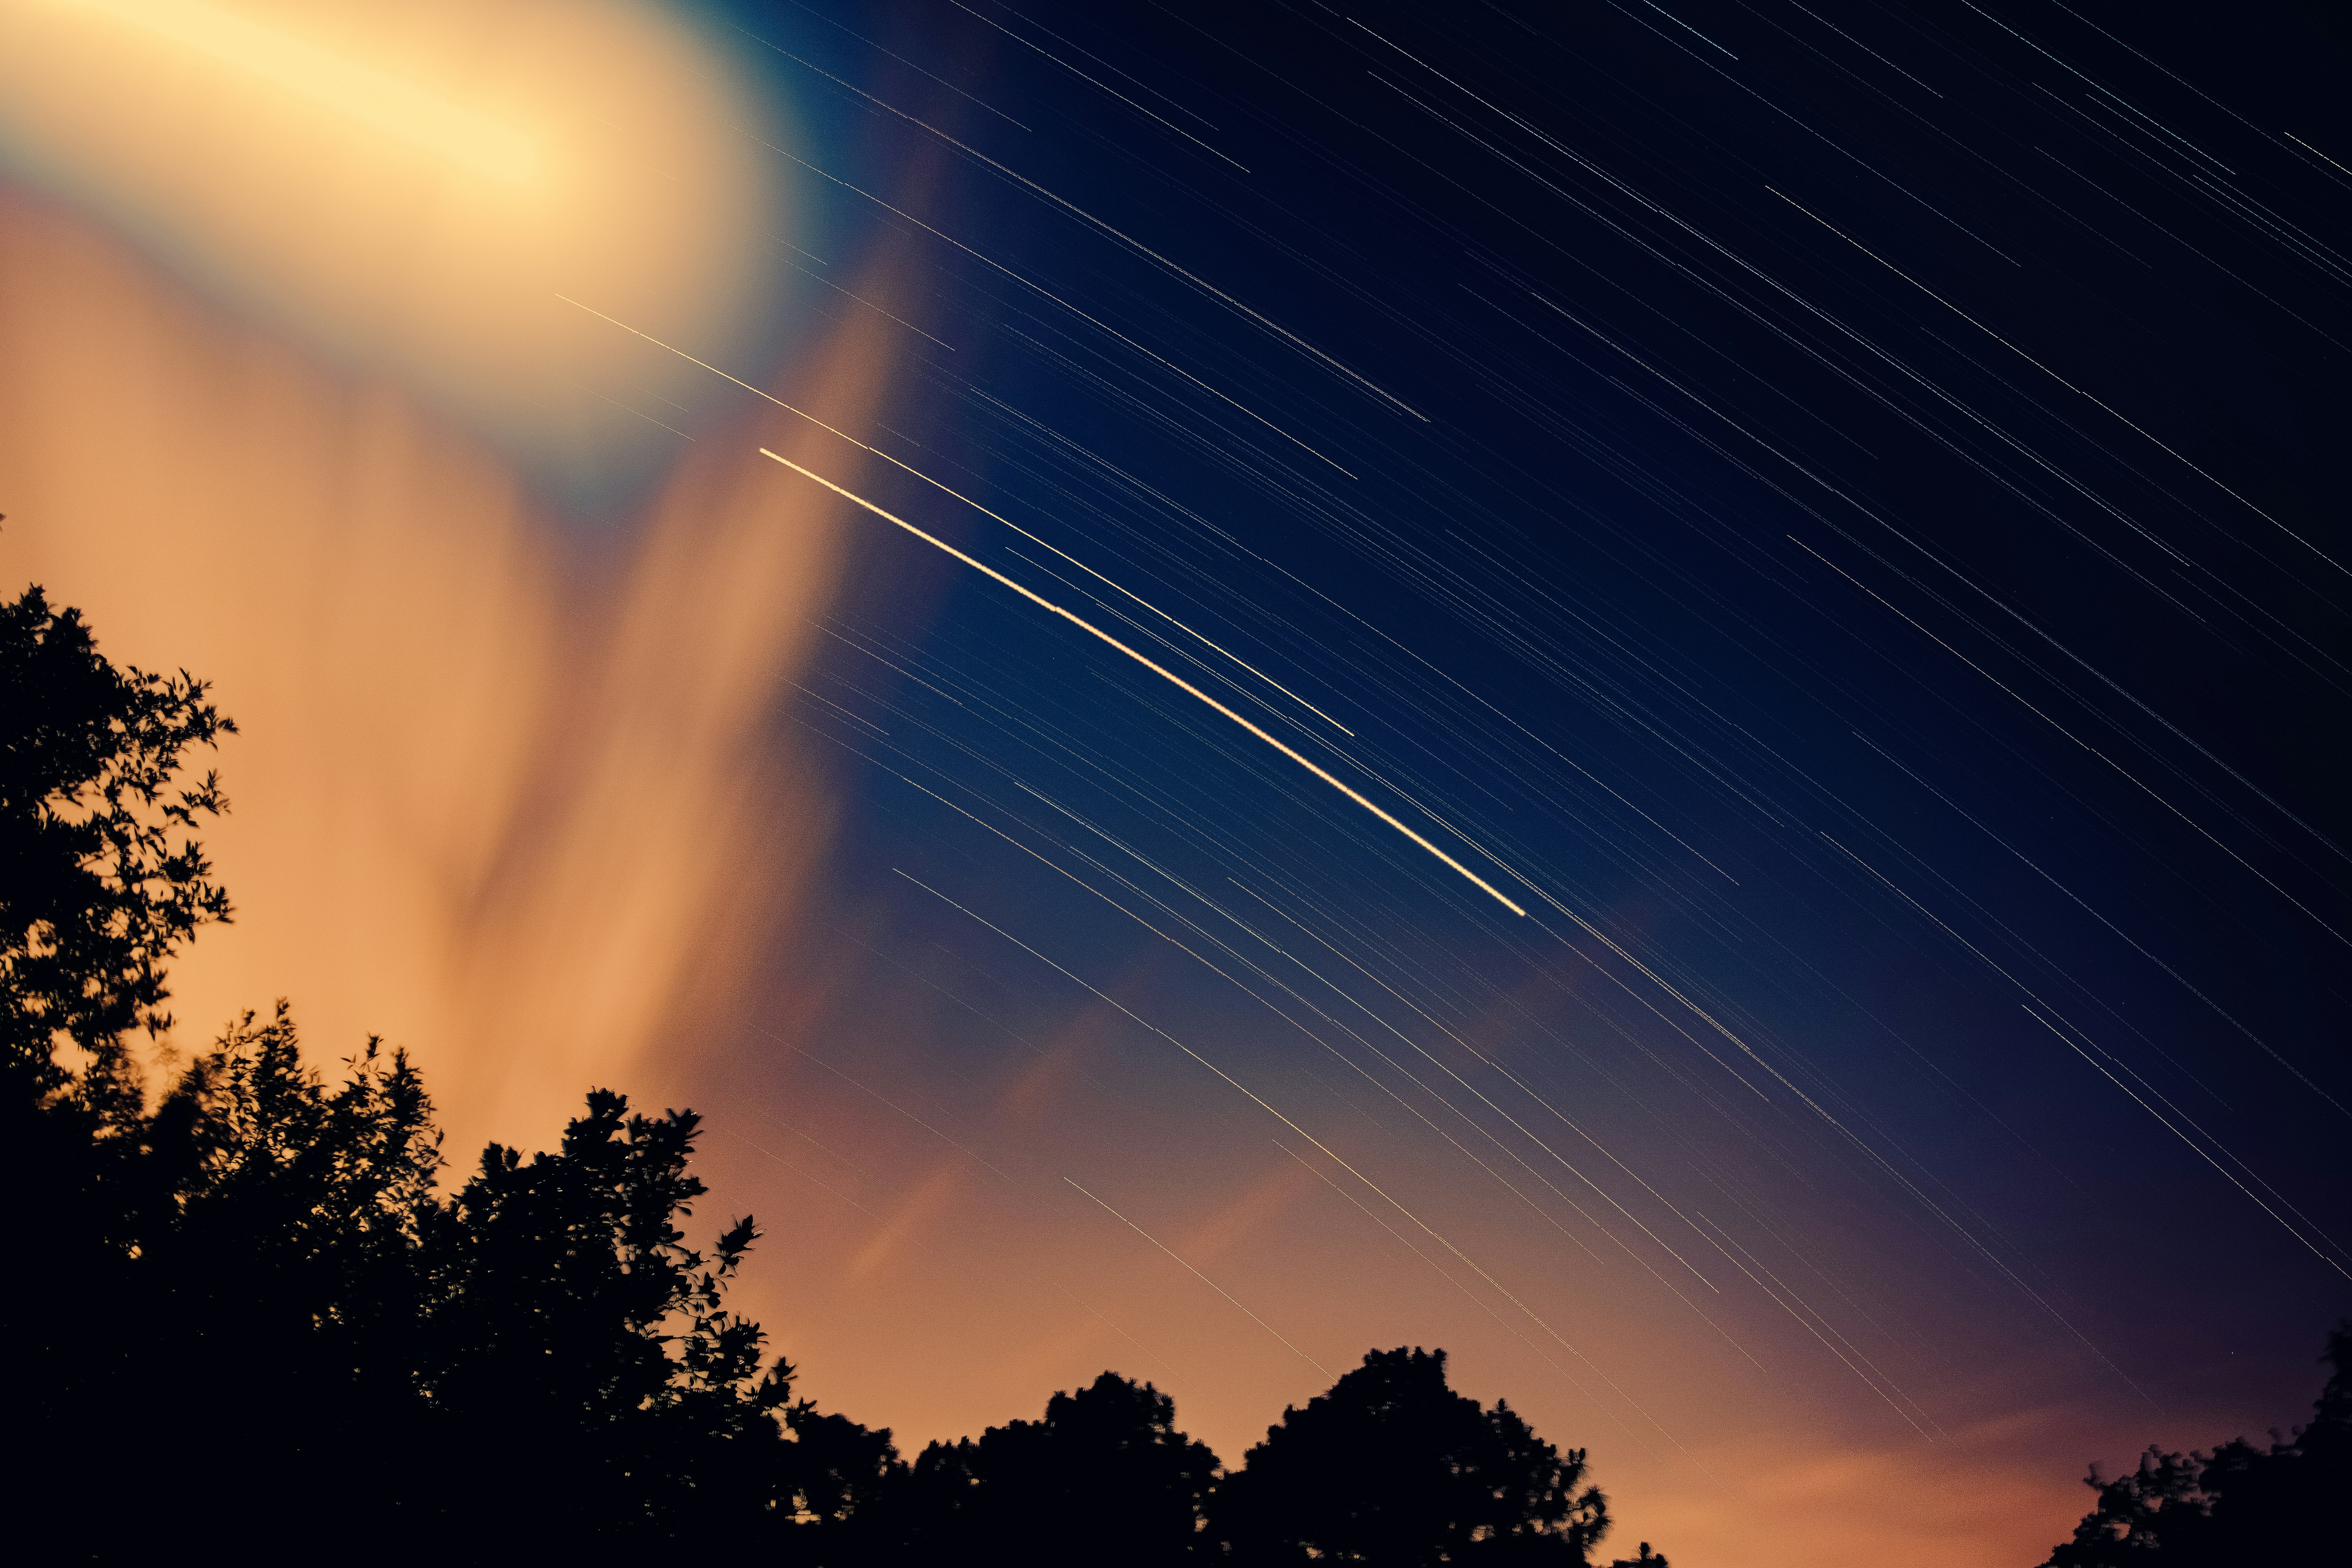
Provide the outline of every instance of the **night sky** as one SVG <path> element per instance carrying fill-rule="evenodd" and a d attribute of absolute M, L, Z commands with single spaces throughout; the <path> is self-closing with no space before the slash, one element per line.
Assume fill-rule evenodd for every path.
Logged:
<path fill-rule="evenodd" d="M 821 1403 L 920 1443 L 1007 1420 L 1108 1366 L 1157 1383 L 1226 1462 L 1375 1344 L 1445 1346 L 1459 1384 L 1591 1453 L 1622 1526 L 1690 1568 L 1810 1563 L 2031 1563 L 2072 1528 L 2084 1463 L 2284 1426 L 2306 1415 L 2324 1331 L 2352 1306 L 2352 540 L 2344 500 L 2352 376 L 2352 20 L 2330 5 L 1729 3 L 1006 5 L 924 0 L 872 7 L 747 4 L 686 14 L 770 118 L 732 123 L 776 195 L 755 303 L 723 323 L 566 295 L 566 328 L 625 348 L 576 390 L 633 416 L 571 444 L 529 444 L 430 387 L 418 406 L 515 476 L 583 649 L 627 619 L 623 569 L 682 472 L 779 520 L 828 507 L 846 553 L 758 689 L 757 762 L 718 884 L 797 866 L 789 895 L 735 886 L 719 904 L 740 959 L 634 1082 L 706 1110 L 714 1203 L 766 1228 L 745 1292 Z M 848 355 L 872 389 L 818 406 L 796 392 Z M 95 219 L 165 272 L 169 248 L 97 203 Z"/>

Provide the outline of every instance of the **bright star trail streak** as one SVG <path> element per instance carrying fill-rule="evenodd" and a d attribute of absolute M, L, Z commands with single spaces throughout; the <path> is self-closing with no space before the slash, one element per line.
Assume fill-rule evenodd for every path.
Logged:
<path fill-rule="evenodd" d="M 1139 1227 L 1332 1370 L 1370 1344 L 1446 1343 L 1463 1376 L 1592 1448 L 1626 1520 L 1688 1568 L 2024 1568 L 2080 1518 L 2079 1468 L 2294 1419 L 2309 1352 L 2345 1286 L 2341 932 L 2352 931 L 2339 735 L 2352 732 L 2340 446 L 2352 302 L 2336 44 L 2273 16 L 2043 0 L 1616 0 L 1593 7 L 1087 7 L 1046 1 L 803 11 L 747 2 L 729 16 L 782 81 L 859 132 L 849 143 L 761 140 L 880 241 L 880 275 L 834 233 L 793 243 L 824 310 L 872 309 L 910 345 L 904 393 L 874 419 L 835 417 L 740 343 L 597 299 L 605 321 L 717 373 L 709 396 L 815 419 L 830 436 L 748 437 L 845 517 L 874 514 L 996 584 L 907 577 L 862 543 L 816 666 L 792 677 L 790 728 L 837 766 L 847 819 L 809 973 L 846 972 L 812 1044 L 1045 1200 L 1082 1167 Z M 1151 1300 L 1128 1318 L 1013 1337 L 1163 1357 L 1221 1453 L 1256 1439 L 1302 1363 L 1241 1313 Z M 968 1280 L 1019 1316 L 1024 1245 L 1101 1263 L 1087 1221 L 992 1222 L 975 1183 L 964 1277 L 895 1277 L 931 1319 L 878 1330 L 846 1308 L 835 1343 L 957 1342 Z M 901 1399 L 906 1430 L 966 1431 L 1021 1410 L 999 1382 L 929 1426 Z M 928 1149 L 869 1207 L 889 1226 L 935 1193 Z M 1500 922 L 1391 833 L 1525 914 Z M 1064 620 L 1160 679 L 1071 654 Z M 778 1069 L 777 1094 L 834 1095 L 827 1073 Z M 1079 1379 L 1097 1352 L 1035 1349 Z M 1230 721 L 1289 762 L 1224 745 Z"/>
<path fill-rule="evenodd" d="M 759 453 L 817 483 L 978 571 L 1092 636 L 1199 700 L 1292 761 L 1456 872 L 1516 915 L 1525 916 L 1525 910 L 1461 862 L 1333 773 L 1203 690 L 1117 638 L 874 503 L 763 447 Z"/>
<path fill-rule="evenodd" d="M 890 454 L 858 439 L 795 406 L 667 342 L 559 293 L 554 298 L 675 355 L 804 419 L 849 444 L 877 458 L 1028 538 L 1185 632 L 1351 738 L 1355 733 L 1337 720 L 1213 640 L 1007 518 Z"/>
<path fill-rule="evenodd" d="M 710 1192 L 769 1222 L 740 1287 L 817 1408 L 891 1433 L 900 1458 L 1037 1414 L 1052 1393 L 1148 1374 L 1230 1471 L 1278 1417 L 1376 1347 L 1444 1348 L 1453 1386 L 1585 1448 L 1618 1524 L 1596 1563 L 1651 1542 L 1680 1568 L 2030 1568 L 2083 1518 L 2082 1474 L 2305 1420 L 2326 1328 L 2352 1310 L 2352 23 L 2305 0 L 1654 0 L 1089 5 L 1078 0 L 0 0 L 0 568 L 89 610 L 112 657 L 210 676 L 248 734 L 220 759 L 240 808 L 219 844 L 239 928 L 195 948 L 181 1016 L 209 1020 L 286 990 L 324 1058 L 371 1032 L 415 1047 L 452 1123 L 541 1147 L 587 1081 L 706 1112 Z"/>

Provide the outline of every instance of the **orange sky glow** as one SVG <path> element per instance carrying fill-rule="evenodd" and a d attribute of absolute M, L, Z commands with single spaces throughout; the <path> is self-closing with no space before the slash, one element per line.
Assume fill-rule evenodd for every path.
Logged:
<path fill-rule="evenodd" d="M 940 1021 L 922 996 L 876 994 L 857 939 L 866 910 L 824 875 L 839 802 L 824 759 L 804 754 L 772 718 L 859 561 L 868 519 L 754 455 L 763 443 L 853 488 L 867 472 L 854 447 L 776 407 L 668 430 L 638 410 L 693 401 L 706 376 L 556 301 L 562 292 L 681 342 L 719 342 L 758 303 L 788 211 L 741 106 L 703 82 L 698 46 L 640 6 L 419 4 L 394 28 L 371 6 L 0 3 L 0 135 L 13 149 L 0 222 L 0 570 L 87 611 L 111 658 L 204 675 L 243 730 L 218 758 L 235 811 L 205 836 L 238 910 L 175 968 L 176 1048 L 194 1050 L 232 1014 L 289 995 L 316 1061 L 379 1033 L 422 1061 L 460 1164 L 487 1138 L 543 1147 L 592 1083 L 706 1110 L 712 1221 L 751 1207 L 768 1229 L 743 1291 L 825 1406 L 898 1430 L 902 1449 L 1024 1414 L 1109 1364 L 1174 1391 L 1181 1421 L 1229 1461 L 1323 1377 L 1109 1217 L 1083 1222 L 936 1131 L 919 1089 L 884 1095 L 793 1055 L 795 1046 L 866 1039 L 875 1063 Z M 1119 1018 L 1090 1003 L 985 1090 L 962 1127 L 1135 1152 L 1120 1210 L 1337 1373 L 1372 1344 L 1444 1343 L 1467 1392 L 1510 1398 L 1551 1439 L 1587 1447 L 1624 1523 L 1612 1549 L 1654 1540 L 1684 1568 L 1850 1563 L 2022 1568 L 2067 1531 L 2087 1497 L 2037 1414 L 1923 1439 L 1837 1390 L 1778 1381 L 1519 1236 L 1486 1242 L 1569 1308 L 1565 1338 L 1608 1342 L 1593 1366 L 1495 1316 L 1253 1124 L 1242 1127 L 1120 1097 L 1097 1080 Z M 785 363 L 734 368 L 853 434 L 888 414 L 903 339 L 852 316 Z M 589 436 L 660 477 L 613 527 L 572 529 L 531 474 Z M 1656 1364 L 1648 1429 L 1586 1392 L 1633 1363 Z M 2110 1460 L 2161 1427 L 2119 1415 Z M 184 136 L 107 109 L 130 92 Z M 583 392 L 619 378 L 643 395 L 627 409 Z"/>

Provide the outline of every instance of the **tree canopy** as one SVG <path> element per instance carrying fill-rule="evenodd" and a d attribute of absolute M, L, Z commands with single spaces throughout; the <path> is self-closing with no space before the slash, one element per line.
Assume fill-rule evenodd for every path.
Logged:
<path fill-rule="evenodd" d="M 701 1121 L 691 1110 L 646 1115 L 612 1089 L 592 1089 L 553 1152 L 490 1146 L 449 1194 L 430 1094 L 405 1054 L 370 1038 L 331 1075 L 306 1061 L 289 1005 L 242 1016 L 151 1097 L 131 1037 L 169 1027 L 167 963 L 181 944 L 231 910 L 195 832 L 227 805 L 215 773 L 184 779 L 192 752 L 235 731 L 197 679 L 114 668 L 79 616 L 33 589 L 0 608 L 0 1148 L 20 1201 L 38 1201 L 40 1234 L 20 1237 L 0 1317 L 8 1344 L 9 1491 L 16 1541 L 43 1560 L 139 1563 L 191 1552 L 257 1563 L 614 1559 L 680 1547 L 832 1568 L 992 1562 L 1056 1564 L 1583 1563 L 1610 1523 L 1580 1449 L 1556 1450 L 1513 1412 L 1450 1392 L 1444 1352 L 1381 1351 L 1275 1427 L 1235 1473 L 1179 1428 L 1170 1395 L 1109 1372 L 1022 1419 L 903 1461 L 889 1434 L 793 1398 L 793 1369 L 726 1300 L 760 1232 L 747 1215 L 700 1250 L 685 1227 L 707 1190 L 689 1169 Z"/>
<path fill-rule="evenodd" d="M 102 657 L 78 610 L 53 610 L 39 586 L 0 606 L 0 1053 L 15 1097 L 79 1093 L 101 1113 L 123 1109 L 132 1086 L 123 1037 L 135 1028 L 168 1028 L 164 966 L 174 949 L 205 921 L 228 919 L 230 904 L 193 833 L 198 818 L 226 807 L 215 773 L 178 788 L 184 752 L 236 729 L 205 698 L 207 685 L 184 672 L 170 678 L 114 667 Z M 78 1049 L 87 1059 L 77 1070 L 57 1059 L 58 1048 Z"/>
<path fill-rule="evenodd" d="M 372 1042 L 332 1087 L 304 1065 L 284 1005 L 266 1023 L 248 1016 L 186 1071 L 145 1122 L 130 1166 L 141 1198 L 114 1245 L 83 1249 L 91 1263 L 69 1301 L 11 1299 L 11 1323 L 39 1350 L 17 1364 L 10 1405 L 51 1440 L 28 1464 L 68 1530 L 107 1520 L 107 1532 L 71 1552 L 95 1561 L 144 1559 L 177 1542 L 193 1521 L 235 1512 L 238 1552 L 268 1562 L 313 1555 L 324 1540 L 341 1556 L 387 1560 L 456 1539 L 461 1558 L 639 1540 L 745 1542 L 782 1531 L 797 1517 L 798 1452 L 777 1416 L 790 1408 L 791 1367 L 762 1363 L 762 1331 L 725 1310 L 723 1293 L 757 1234 L 749 1217 L 730 1227 L 709 1256 L 684 1244 L 679 1224 L 704 1189 L 687 1171 L 698 1122 L 690 1113 L 632 1114 L 622 1096 L 593 1090 L 556 1152 L 529 1157 L 493 1144 L 468 1182 L 446 1201 L 433 1191 L 439 1158 L 429 1100 L 413 1067 Z M 124 1469 L 142 1478 L 128 1505 L 118 1495 Z"/>
<path fill-rule="evenodd" d="M 1208 1447 L 1176 1429 L 1172 1399 L 1149 1385 L 1106 1372 L 1086 1389 L 1053 1394 L 1040 1421 L 1017 1420 L 952 1445 L 934 1442 L 915 1462 L 912 1479 L 913 1545 L 937 1553 L 940 1561 L 986 1560 L 1013 1553 L 1043 1568 L 1098 1564 L 1114 1547 L 1118 1561 L 1143 1568 L 1182 1563 L 1209 1550 L 1202 1532 L 1202 1509 L 1215 1481 L 1218 1461 Z"/>
<path fill-rule="evenodd" d="M 37 1194 L 41 1234 L 20 1237 L 0 1319 L 9 1346 L 7 1479 L 17 1539 L 47 1560 L 139 1563 L 190 1551 L 257 1562 L 496 1561 L 559 1554 L 591 1562 L 683 1546 L 817 1568 L 903 1568 L 948 1563 L 1134 1565 L 1584 1566 L 1612 1523 L 1582 1448 L 1556 1448 L 1511 1408 L 1453 1391 L 1444 1350 L 1376 1350 L 1303 1407 L 1289 1407 L 1234 1471 L 1179 1428 L 1170 1395 L 1109 1371 L 1024 1419 L 902 1459 L 889 1434 L 793 1398 L 793 1369 L 725 1299 L 760 1233 L 747 1215 L 699 1250 L 683 1229 L 707 1189 L 688 1170 L 702 1122 L 692 1111 L 636 1112 L 620 1093 L 593 1088 L 551 1153 L 490 1145 L 450 1195 L 430 1095 L 407 1057 L 369 1038 L 331 1079 L 305 1061 L 289 1006 L 241 1016 L 150 1100 L 131 1037 L 168 1028 L 166 966 L 179 945 L 231 910 L 195 832 L 227 805 L 215 773 L 184 782 L 190 752 L 236 731 L 194 677 L 115 669 L 76 610 L 52 608 L 37 586 L 0 607 L 0 1159 L 22 1202 Z M 2096 1504 L 2042 1568 L 2200 1568 L 2330 1561 L 2352 1486 L 2352 1322 L 2331 1335 L 2315 1419 L 2288 1436 L 2181 1455 L 2151 1447 L 2128 1474 L 2089 1479 Z M 1613 1568 L 1668 1568 L 1647 1542 Z"/>
<path fill-rule="evenodd" d="M 17 1539 L 47 1560 L 139 1563 L 192 1551 L 254 1562 L 485 1562 L 557 1554 L 591 1562 L 683 1546 L 817 1568 L 906 1568 L 948 1563 L 1134 1565 L 1583 1568 L 1612 1522 L 1582 1450 L 1545 1442 L 1505 1400 L 1487 1406 L 1449 1387 L 1444 1350 L 1376 1350 L 1303 1407 L 1289 1407 L 1234 1471 L 1179 1428 L 1170 1395 L 1109 1371 L 1024 1419 L 902 1459 L 889 1434 L 793 1398 L 793 1369 L 725 1299 L 760 1233 L 747 1215 L 699 1250 L 683 1227 L 707 1190 L 689 1169 L 701 1119 L 685 1110 L 649 1115 L 595 1088 L 551 1153 L 490 1145 L 451 1194 L 427 1087 L 404 1053 L 369 1038 L 331 1079 L 305 1061 L 289 1008 L 243 1016 L 150 1100 L 131 1037 L 168 1028 L 166 966 L 179 945 L 231 910 L 195 832 L 227 805 L 215 773 L 184 781 L 191 752 L 235 731 L 196 678 L 115 669 L 76 610 L 52 608 L 37 586 L 0 607 L 0 1159 L 22 1202 L 37 1194 L 41 1233 L 20 1237 L 0 1317 L 9 1346 L 7 1479 Z M 2331 1335 L 2315 1419 L 2288 1436 L 2181 1455 L 2151 1447 L 2126 1475 L 2090 1479 L 2096 1504 L 2042 1568 L 2201 1568 L 2328 1561 L 2352 1488 L 2352 1323 Z M 1667 1568 L 1646 1542 L 1613 1568 Z"/>
<path fill-rule="evenodd" d="M 436 1192 L 442 1161 L 429 1095 L 405 1056 L 369 1040 L 332 1084 L 304 1062 L 289 1011 L 244 1016 L 149 1102 L 131 1037 L 168 1028 L 166 964 L 181 942 L 231 910 L 194 830 L 227 805 L 215 773 L 186 779 L 191 751 L 235 731 L 197 679 L 115 668 L 80 616 L 33 589 L 0 607 L 0 1150 L 16 1193 L 40 1194 L 42 1236 L 24 1242 L 0 1318 L 12 1349 L 8 1408 L 20 1442 L 10 1484 L 67 1558 L 142 1561 L 232 1518 L 237 1552 L 252 1557 L 399 1556 L 429 1541 L 552 1542 L 635 1535 L 739 1539 L 790 1525 L 802 1512 L 787 1363 L 762 1366 L 762 1331 L 726 1311 L 722 1294 L 757 1234 L 747 1216 L 703 1256 L 678 1228 L 704 1188 L 687 1170 L 699 1122 L 689 1111 L 648 1118 L 597 1089 L 551 1155 L 491 1147 L 455 1195 Z"/>
<path fill-rule="evenodd" d="M 1291 1407 L 1213 1497 L 1211 1521 L 1236 1563 L 1253 1568 L 1327 1561 L 1411 1568 L 1453 1563 L 1581 1564 L 1609 1527 L 1605 1496 L 1595 1487 L 1579 1489 L 1587 1465 L 1583 1449 L 1560 1450 L 1540 1439 L 1505 1402 L 1489 1408 L 1447 1387 L 1445 1352 L 1401 1349 L 1372 1352 L 1304 1408 Z"/>
<path fill-rule="evenodd" d="M 2352 1502 L 2352 1321 L 2331 1332 L 2322 1360 L 2331 1368 L 2309 1424 L 2263 1447 L 2239 1436 L 2208 1452 L 2168 1452 L 2151 1444 L 2130 1472 L 2105 1480 L 2094 1466 L 2086 1482 L 2097 1498 L 2070 1540 L 2055 1548 L 2042 1568 L 2232 1568 L 2243 1564 L 2301 1564 L 2341 1560 L 2346 1553 L 2347 1502 Z"/>

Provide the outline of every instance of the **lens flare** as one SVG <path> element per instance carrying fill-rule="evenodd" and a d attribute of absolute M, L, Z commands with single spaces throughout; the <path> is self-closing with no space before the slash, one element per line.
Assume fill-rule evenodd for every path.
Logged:
<path fill-rule="evenodd" d="M 296 331 L 345 363 L 397 375 L 532 459 L 538 470 L 666 461 L 677 448 L 676 411 L 639 416 L 653 397 L 685 404 L 679 369 L 583 323 L 550 298 L 556 289 L 603 300 L 684 341 L 736 335 L 776 290 L 774 235 L 785 225 L 783 164 L 761 144 L 792 142 L 731 66 L 673 16 L 627 0 L 418 0 L 397 6 L 326 0 L 0 0 L 0 177 L 14 175 L 107 221 L 237 311 Z"/>
<path fill-rule="evenodd" d="M 139 29 L 244 75 L 251 81 L 363 130 L 448 160 L 458 167 L 510 184 L 529 180 L 539 165 L 533 143 L 517 129 L 454 104 L 413 82 L 204 0 L 52 0 L 59 8 Z"/>

